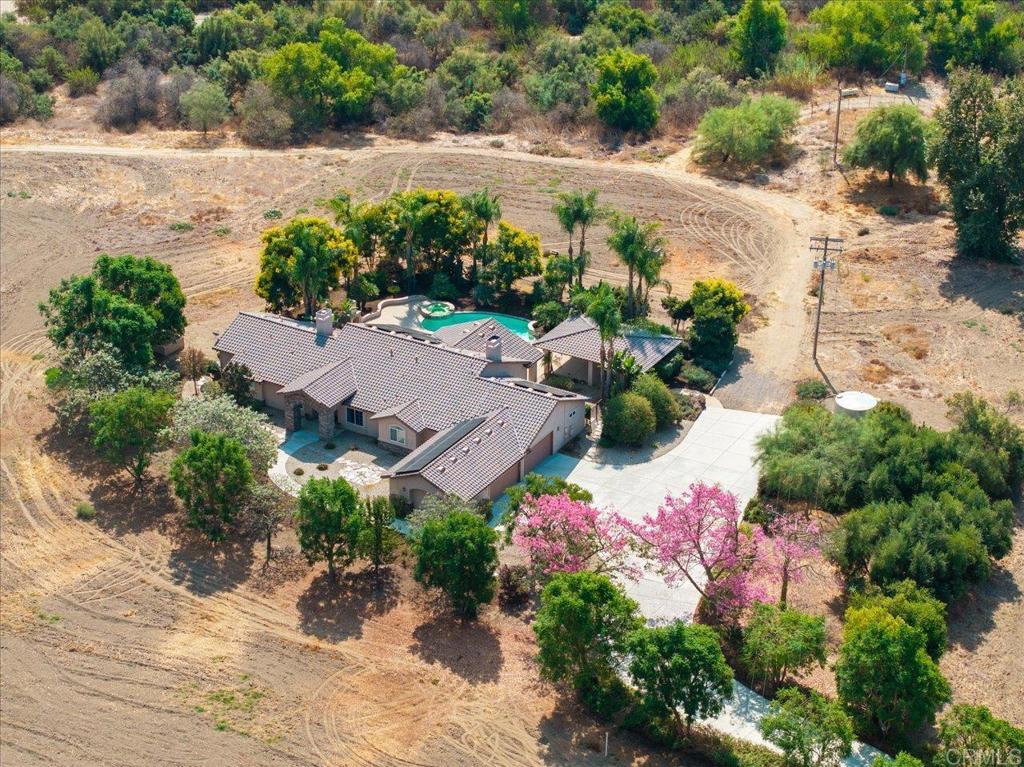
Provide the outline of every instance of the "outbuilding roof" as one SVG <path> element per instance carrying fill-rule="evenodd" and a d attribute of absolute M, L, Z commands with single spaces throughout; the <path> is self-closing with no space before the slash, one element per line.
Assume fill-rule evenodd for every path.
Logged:
<path fill-rule="evenodd" d="M 601 342 L 599 329 L 594 321 L 584 315 L 578 315 L 566 319 L 534 344 L 540 349 L 597 363 L 601 361 Z M 681 344 L 681 339 L 675 336 L 657 334 L 636 330 L 628 330 L 613 341 L 613 349 L 617 352 L 622 351 L 629 352 L 645 372 L 653 367 Z"/>

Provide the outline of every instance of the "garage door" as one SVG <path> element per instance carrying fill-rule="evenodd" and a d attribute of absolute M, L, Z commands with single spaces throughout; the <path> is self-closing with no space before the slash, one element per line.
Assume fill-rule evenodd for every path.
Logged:
<path fill-rule="evenodd" d="M 528 473 L 538 464 L 543 460 L 552 454 L 553 438 L 553 432 L 549 432 L 541 441 L 534 446 L 524 459 L 525 472 Z"/>

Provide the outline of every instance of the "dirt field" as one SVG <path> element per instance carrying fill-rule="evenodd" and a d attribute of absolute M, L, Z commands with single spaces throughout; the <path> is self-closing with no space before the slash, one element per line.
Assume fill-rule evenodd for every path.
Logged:
<path fill-rule="evenodd" d="M 545 248 L 565 247 L 550 209 L 556 191 L 594 185 L 605 203 L 662 223 L 673 255 L 667 276 L 684 295 L 694 277 L 727 276 L 757 296 L 757 310 L 719 394 L 728 406 L 777 412 L 790 398 L 793 382 L 810 371 L 807 236 L 827 232 L 846 236 L 850 250 L 826 305 L 820 356 L 838 385 L 864 387 L 907 404 L 917 416 L 941 423 L 943 397 L 966 385 L 998 400 L 1021 371 L 1021 280 L 1009 267 L 964 266 L 951 260 L 948 218 L 929 212 L 888 219 L 874 212 L 879 202 L 846 193 L 841 177 L 820 172 L 813 142 L 828 142 L 827 118 L 810 114 L 805 124 L 808 153 L 762 189 L 690 173 L 685 151 L 658 164 L 544 157 L 448 140 L 417 147 L 361 136 L 335 148 L 253 153 L 228 138 L 214 151 L 197 150 L 193 134 L 109 136 L 88 125 L 81 101 L 73 110 L 63 103 L 49 128 L 20 127 L 0 133 L 0 351 L 1 629 L 3 721 L 0 755 L 5 764 L 109 764 L 566 765 L 607 763 L 596 754 L 602 732 L 537 678 L 527 618 L 488 609 L 478 624 L 461 626 L 444 616 L 401 574 L 379 596 L 366 578 L 354 578 L 332 597 L 318 568 L 310 572 L 285 534 L 272 572 L 262 574 L 259 549 L 242 540 L 216 550 L 182 532 L 165 488 L 154 484 L 139 501 L 81 450 L 51 436 L 42 380 L 48 349 L 35 305 L 61 277 L 88 269 L 98 252 L 149 254 L 172 264 L 188 296 L 188 343 L 207 347 L 236 311 L 261 306 L 251 291 L 265 211 L 279 208 L 286 218 L 345 186 L 362 199 L 421 184 L 467 191 L 486 185 L 501 195 L 506 218 L 541 233 Z M 958 700 L 986 703 L 1010 718 L 1021 714 L 1006 702 L 1024 684 L 1019 652 L 1024 564 L 1021 534 L 1001 573 L 950 627 L 955 644 L 944 662 Z M 670 756 L 612 739 L 616 764 L 672 764 Z M 597 229 L 587 239 L 595 255 L 591 279 L 623 280 Z M 100 511 L 97 523 L 76 522 L 72 507 L 86 498 Z M 178 221 L 192 224 L 191 232 L 170 229 Z"/>

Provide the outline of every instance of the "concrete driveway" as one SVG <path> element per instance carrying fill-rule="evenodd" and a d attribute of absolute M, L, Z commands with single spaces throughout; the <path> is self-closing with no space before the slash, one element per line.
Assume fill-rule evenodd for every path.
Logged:
<path fill-rule="evenodd" d="M 654 514 L 666 495 L 682 493 L 693 482 L 701 481 L 717 484 L 738 496 L 741 506 L 745 506 L 756 490 L 758 473 L 753 464 L 756 438 L 776 424 L 779 416 L 728 409 L 709 407 L 699 417 L 681 443 L 667 453 L 652 460 L 639 463 L 600 463 L 563 454 L 554 455 L 537 466 L 535 472 L 563 477 L 591 491 L 596 505 L 605 509 L 613 509 L 631 520 L 638 521 L 648 514 Z M 657 573 L 648 572 L 640 581 L 623 583 L 631 597 L 637 600 L 644 615 L 654 624 L 679 619 L 690 621 L 697 605 L 698 594 L 689 582 L 668 586 Z"/>

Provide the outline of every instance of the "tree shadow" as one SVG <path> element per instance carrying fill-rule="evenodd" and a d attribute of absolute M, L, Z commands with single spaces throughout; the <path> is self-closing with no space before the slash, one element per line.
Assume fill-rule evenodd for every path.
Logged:
<path fill-rule="evenodd" d="M 300 615 L 299 626 L 303 632 L 332 641 L 340 641 L 361 636 L 363 623 L 368 619 L 386 614 L 397 604 L 399 594 L 396 577 L 390 569 L 381 569 L 379 583 L 370 568 L 358 571 L 347 571 L 339 574 L 337 583 L 332 583 L 326 570 L 314 577 L 306 591 L 298 598 L 297 607 Z"/>
<path fill-rule="evenodd" d="M 952 301 L 966 299 L 982 309 L 996 311 L 1015 318 L 1018 324 L 1024 329 L 1024 267 L 1018 264 L 988 261 L 963 257 L 955 257 L 950 260 L 945 278 L 939 286 L 939 294 Z"/>
<path fill-rule="evenodd" d="M 429 663 L 438 663 L 464 679 L 473 683 L 494 682 L 498 680 L 504 660 L 498 634 L 492 627 L 477 620 L 454 620 L 450 614 L 443 612 L 435 615 L 432 619 L 416 628 L 413 633 L 415 641 L 411 648 L 412 652 Z"/>
<path fill-rule="evenodd" d="M 952 646 L 959 646 L 969 651 L 974 651 L 982 644 L 987 634 L 997 627 L 994 616 L 1001 605 L 1020 601 L 1024 596 L 1014 578 L 1014 574 L 1006 566 L 997 566 L 989 579 L 950 606 L 947 617 L 948 635 L 948 643 Z"/>
<path fill-rule="evenodd" d="M 163 533 L 167 533 L 177 526 L 178 522 L 172 514 L 179 509 L 170 487 L 163 477 L 146 477 L 141 488 L 136 488 L 133 480 L 122 472 L 107 477 L 90 491 L 90 500 L 96 511 L 95 525 L 108 534 L 118 537 L 130 534 L 138 534 L 154 528 Z"/>
<path fill-rule="evenodd" d="M 171 534 L 175 547 L 168 559 L 172 580 L 193 593 L 204 596 L 234 589 L 248 579 L 253 564 L 254 552 L 253 539 L 249 536 L 236 536 L 220 542 L 212 542 L 198 532 L 182 526 Z"/>
<path fill-rule="evenodd" d="M 846 190 L 845 197 L 849 204 L 868 207 L 882 214 L 881 208 L 890 208 L 884 214 L 887 222 L 895 225 L 920 224 L 922 219 L 931 220 L 937 217 L 941 201 L 934 187 L 905 180 L 895 179 L 892 188 L 888 184 L 887 179 L 884 175 L 871 172 L 858 173 Z"/>

